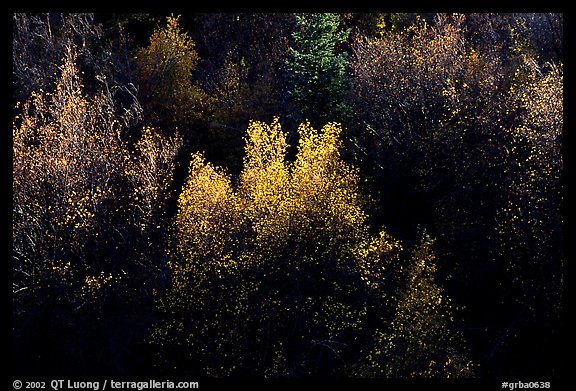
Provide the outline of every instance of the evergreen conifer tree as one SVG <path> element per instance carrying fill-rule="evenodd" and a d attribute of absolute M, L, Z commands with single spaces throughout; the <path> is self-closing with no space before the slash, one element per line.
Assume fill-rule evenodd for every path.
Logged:
<path fill-rule="evenodd" d="M 347 53 L 343 52 L 337 53 L 338 46 L 348 38 L 349 30 L 338 31 L 339 23 L 339 15 L 326 13 L 317 13 L 313 14 L 296 14 L 297 30 L 293 34 L 293 43 L 287 63 L 289 88 L 288 92 L 294 111 L 295 121 L 310 120 L 313 124 L 334 121 L 344 122 L 349 114 L 350 109 L 346 101 L 351 85 L 345 74 L 348 61 Z"/>

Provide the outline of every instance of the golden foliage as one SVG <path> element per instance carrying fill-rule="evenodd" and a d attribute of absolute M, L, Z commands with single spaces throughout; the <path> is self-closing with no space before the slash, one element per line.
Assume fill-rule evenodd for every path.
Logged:
<path fill-rule="evenodd" d="M 307 122 L 299 127 L 300 140 L 295 162 L 288 162 L 286 136 L 276 118 L 271 124 L 252 121 L 247 131 L 244 165 L 236 191 L 228 176 L 195 153 L 192 157 L 189 176 L 179 198 L 175 226 L 177 233 L 177 251 L 170 265 L 173 274 L 171 288 L 159 298 L 160 306 L 168 317 L 155 331 L 155 341 L 166 344 L 178 335 L 200 350 L 208 372 L 219 377 L 232 373 L 235 367 L 252 364 L 270 376 L 284 373 L 288 368 L 278 366 L 280 362 L 295 362 L 303 360 L 292 344 L 329 349 L 335 353 L 343 347 L 337 343 L 348 333 L 360 329 L 367 315 L 367 307 L 359 304 L 366 300 L 363 293 L 369 286 L 360 280 L 360 268 L 367 275 L 379 269 L 378 261 L 368 266 L 362 258 L 379 259 L 396 256 L 392 250 L 397 246 L 383 233 L 373 246 L 365 244 L 373 241 L 368 232 L 358 193 L 358 172 L 340 159 L 340 125 L 331 123 L 316 131 Z M 314 339 L 293 341 L 269 335 L 282 334 L 289 323 L 305 335 L 315 335 Z M 201 317 L 211 325 L 209 329 L 194 321 L 179 323 L 175 311 L 186 319 Z M 255 341 L 251 333 L 267 333 L 266 341 Z M 209 350 L 212 343 L 228 347 L 218 353 Z M 360 303 L 350 304 L 350 297 L 357 297 Z M 254 345 L 255 352 L 247 354 L 246 348 Z M 288 281 L 300 281 L 298 287 L 291 286 Z M 271 344 L 278 350 L 267 352 Z M 307 315 L 295 317 L 298 312 Z M 332 341 L 320 344 L 318 340 Z M 246 328 L 253 330 L 246 335 Z"/>
<path fill-rule="evenodd" d="M 387 377 L 427 377 L 456 378 L 473 376 L 473 364 L 462 354 L 463 342 L 461 334 L 450 329 L 453 319 L 453 311 L 450 300 L 434 280 L 434 275 L 436 270 L 435 259 L 432 247 L 433 243 L 428 235 L 424 234 L 420 246 L 415 250 L 407 272 L 406 288 L 402 291 L 397 304 L 395 314 L 386 332 L 381 331 L 377 332 L 376 345 L 369 355 L 370 362 Z"/>
<path fill-rule="evenodd" d="M 229 256 L 235 241 L 234 232 L 240 225 L 240 211 L 237 199 L 232 189 L 229 178 L 225 174 L 208 163 L 199 155 L 195 153 L 190 162 L 190 174 L 185 186 L 178 199 L 178 213 L 176 218 L 177 236 L 180 251 L 183 256 L 191 261 L 209 262 L 222 260 Z"/>
<path fill-rule="evenodd" d="M 74 51 L 69 51 L 62 67 L 62 73 L 54 93 L 42 92 L 33 94 L 30 101 L 24 104 L 22 115 L 13 126 L 14 153 L 13 160 L 13 187 L 17 216 L 27 219 L 43 218 L 39 224 L 46 225 L 43 229 L 53 233 L 69 232 L 76 239 L 86 234 L 94 224 L 94 217 L 98 212 L 99 205 L 113 193 L 110 178 L 122 170 L 124 147 L 117 133 L 117 122 L 113 119 L 103 96 L 88 98 L 83 95 L 82 88 L 75 63 L 76 58 Z M 37 225 L 29 221 L 33 228 Z"/>
<path fill-rule="evenodd" d="M 145 103 L 147 110 L 145 114 L 149 116 L 153 123 L 162 125 L 189 124 L 202 119 L 210 103 L 210 97 L 193 79 L 193 73 L 199 60 L 194 43 L 187 33 L 181 29 L 178 17 L 168 17 L 166 26 L 155 31 L 150 38 L 150 44 L 138 52 L 136 56 L 137 64 L 137 72 L 140 83 L 140 97 Z"/>
<path fill-rule="evenodd" d="M 164 223 L 167 205 L 167 201 L 171 196 L 169 192 L 175 166 L 174 162 L 177 154 L 183 143 L 182 137 L 177 133 L 172 137 L 164 137 L 152 128 L 147 127 L 142 130 L 141 138 L 134 144 L 134 151 L 125 157 L 124 173 L 133 190 L 130 196 L 132 203 L 136 206 L 137 214 L 136 220 L 138 220 L 142 231 L 158 228 L 155 224 Z"/>
<path fill-rule="evenodd" d="M 84 90 L 76 62 L 76 52 L 72 48 L 65 56 L 58 81 L 53 92 L 39 90 L 23 105 L 13 124 L 13 205 L 14 211 L 13 232 L 18 284 L 29 285 L 37 284 L 42 273 L 56 274 L 51 265 L 56 265 L 61 258 L 80 267 L 81 273 L 99 273 L 102 267 L 110 262 L 108 250 L 104 256 L 97 253 L 98 247 L 125 246 L 127 251 L 138 246 L 134 236 L 137 232 L 145 238 L 161 221 L 173 170 L 173 161 L 182 140 L 177 137 L 170 139 L 154 133 L 150 128 L 144 130 L 132 149 L 123 138 L 124 129 L 114 113 L 106 96 L 100 93 L 90 96 Z M 139 254 L 139 259 L 132 261 L 142 265 L 145 257 Z M 132 239 L 130 243 L 117 243 L 128 238 Z"/>
<path fill-rule="evenodd" d="M 324 239 L 363 238 L 366 234 L 365 215 L 361 208 L 358 193 L 358 171 L 345 164 L 340 157 L 341 142 L 340 137 L 341 130 L 340 126 L 334 123 L 330 123 L 323 127 L 321 132 L 316 130 L 307 123 L 299 126 L 300 141 L 298 147 L 298 153 L 293 172 L 293 195 L 298 212 L 294 216 L 300 226 L 305 227 L 309 225 L 312 229 L 318 222 L 323 227 L 322 234 Z M 304 227 L 303 234 L 309 234 Z"/>
<path fill-rule="evenodd" d="M 246 150 L 244 161 L 244 168 L 241 174 L 239 193 L 241 197 L 243 210 L 254 231 L 256 244 L 263 250 L 267 248 L 272 252 L 277 251 L 287 239 L 291 214 L 290 189 L 291 179 L 288 165 L 286 161 L 286 153 L 287 149 L 286 136 L 281 130 L 279 122 L 276 118 L 271 125 L 259 122 L 251 122 L 247 129 Z"/>
<path fill-rule="evenodd" d="M 505 197 L 505 202 L 497 212 L 498 220 L 497 228 L 498 236 L 503 243 L 500 253 L 505 258 L 513 277 L 511 283 L 523 289 L 522 302 L 531 303 L 536 295 L 542 298 L 543 308 L 538 309 L 546 313 L 558 313 L 561 293 L 561 267 L 557 264 L 553 265 L 549 262 L 551 247 L 560 248 L 562 217 L 561 211 L 563 163 L 562 153 L 563 135 L 563 72 L 561 66 L 551 65 L 541 68 L 531 58 L 523 57 L 524 64 L 517 68 L 510 90 L 509 110 L 518 119 L 511 124 L 501 124 L 501 130 L 511 139 L 505 151 L 508 162 Z"/>

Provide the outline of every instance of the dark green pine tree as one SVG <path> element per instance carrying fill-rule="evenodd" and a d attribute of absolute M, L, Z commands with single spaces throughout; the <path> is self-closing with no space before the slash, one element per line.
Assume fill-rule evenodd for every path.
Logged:
<path fill-rule="evenodd" d="M 288 93 L 292 106 L 294 120 L 298 122 L 308 119 L 315 125 L 319 126 L 330 121 L 345 122 L 351 111 L 347 99 L 351 86 L 350 82 L 346 75 L 346 68 L 348 64 L 348 55 L 343 52 L 337 53 L 337 46 L 348 38 L 349 31 L 338 31 L 339 23 L 339 16 L 331 13 L 316 13 L 312 14 L 296 14 L 297 31 L 293 33 L 293 44 L 290 50 L 290 55 L 286 62 L 288 71 Z"/>

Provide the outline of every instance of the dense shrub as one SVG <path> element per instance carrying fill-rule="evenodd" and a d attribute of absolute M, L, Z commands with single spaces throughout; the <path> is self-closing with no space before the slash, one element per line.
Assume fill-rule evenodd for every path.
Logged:
<path fill-rule="evenodd" d="M 146 123 L 164 128 L 167 132 L 173 132 L 177 129 L 186 134 L 187 142 L 197 143 L 201 136 L 196 128 L 208 118 L 211 98 L 194 79 L 193 74 L 199 60 L 193 40 L 181 27 L 177 17 L 167 17 L 166 26 L 156 29 L 150 38 L 150 42 L 148 46 L 139 50 L 136 55 L 136 69 L 138 81 L 138 96 L 145 110 Z"/>
<path fill-rule="evenodd" d="M 463 15 L 438 16 L 432 25 L 422 20 L 399 33 L 389 32 L 376 39 L 358 38 L 353 45 L 355 56 L 352 65 L 356 114 L 356 154 L 363 159 L 379 208 L 390 203 L 402 205 L 402 198 L 412 197 L 425 207 L 415 211 L 409 203 L 403 208 L 375 211 L 393 225 L 426 221 L 437 237 L 442 273 L 450 283 L 452 294 L 471 307 L 475 322 L 492 323 L 492 318 L 511 311 L 523 319 L 523 327 L 530 329 L 534 319 L 557 319 L 558 311 L 550 302 L 559 303 L 562 258 L 561 199 L 562 66 L 553 64 L 539 65 L 529 49 L 518 42 L 519 37 L 512 34 L 507 48 L 478 45 L 487 42 L 477 35 L 468 36 L 465 29 L 467 17 Z M 494 328 L 494 335 L 509 335 L 505 330 L 518 324 L 513 316 Z M 499 349 L 498 343 L 489 349 Z M 478 297 L 479 290 L 486 293 Z"/>
<path fill-rule="evenodd" d="M 91 318 L 108 314 L 109 320 L 120 314 L 114 310 L 110 314 L 109 297 L 119 297 L 120 306 L 146 296 L 141 284 L 154 279 L 162 265 L 158 256 L 167 228 L 167 200 L 171 197 L 170 188 L 174 157 L 181 141 L 162 137 L 146 129 L 133 147 L 124 141 L 122 119 L 116 116 L 104 93 L 89 95 L 85 93 L 76 63 L 76 53 L 72 48 L 65 56 L 55 90 L 34 92 L 29 101 L 25 102 L 13 125 L 13 281 L 15 320 L 22 344 L 46 359 L 44 349 L 50 350 L 52 328 L 86 327 L 88 333 L 100 327 Z M 64 344 L 59 351 L 87 346 L 92 342 L 70 338 L 79 346 Z M 50 368 L 63 362 L 54 360 L 38 364 Z M 28 338 L 45 337 L 43 343 L 33 344 Z M 31 332 L 32 324 L 41 327 L 42 331 Z M 78 357 L 68 351 L 62 358 L 69 354 L 72 362 Z M 50 317 L 50 311 L 58 312 L 59 317 Z M 27 356 L 26 350 L 20 350 L 19 354 Z M 93 338 L 107 338 L 106 334 Z"/>
<path fill-rule="evenodd" d="M 198 374 L 217 376 L 255 374 L 275 377 L 339 373 L 362 374 L 374 363 L 364 364 L 364 351 L 371 343 L 375 325 L 388 334 L 389 320 L 386 316 L 394 313 L 396 296 L 407 295 L 401 302 L 416 296 L 419 305 L 430 306 L 435 321 L 450 321 L 428 301 L 442 299 L 432 286 L 428 292 L 412 284 L 430 284 L 430 273 L 422 277 L 415 270 L 405 293 L 401 281 L 404 277 L 399 258 L 401 244 L 383 232 L 375 237 L 369 234 L 358 188 L 358 172 L 340 159 L 340 126 L 331 122 L 318 131 L 305 123 L 299 127 L 300 142 L 294 163 L 286 162 L 286 137 L 276 119 L 271 125 L 254 121 L 249 125 L 244 165 L 239 184 L 235 187 L 225 172 L 206 162 L 200 154 L 191 158 L 190 173 L 179 199 L 175 227 L 177 244 L 170 266 L 172 276 L 170 286 L 158 297 L 163 318 L 154 331 L 154 342 L 168 352 L 176 350 L 185 358 L 178 370 L 196 370 Z M 405 335 L 396 330 L 388 338 L 408 338 L 413 344 L 430 343 L 431 349 L 444 349 L 450 332 L 443 323 L 436 329 L 431 329 L 427 319 L 411 326 L 422 334 Z M 409 316 L 418 316 L 419 309 L 399 303 L 398 316 L 410 324 Z M 427 365 L 430 357 L 418 351 L 412 353 L 413 359 Z M 434 268 L 428 259 L 419 259 L 413 268 Z M 395 369 L 390 354 L 382 353 L 382 360 Z M 406 372 L 404 376 L 416 376 L 418 373 Z"/>

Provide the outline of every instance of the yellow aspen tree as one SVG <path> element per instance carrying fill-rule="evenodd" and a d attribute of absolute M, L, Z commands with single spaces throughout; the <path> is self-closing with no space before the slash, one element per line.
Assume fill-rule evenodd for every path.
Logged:
<path fill-rule="evenodd" d="M 314 372 L 315 361 L 320 355 L 342 369 L 341 355 L 348 348 L 347 340 L 357 333 L 368 339 L 369 332 L 362 328 L 369 311 L 367 304 L 370 285 L 362 281 L 379 270 L 378 266 L 362 264 L 361 257 L 384 259 L 395 245 L 384 233 L 377 239 L 378 245 L 366 245 L 374 241 L 369 235 L 358 187 L 358 171 L 341 160 L 340 124 L 331 123 L 318 130 L 305 123 L 299 128 L 300 140 L 294 163 L 287 162 L 287 141 L 277 118 L 270 124 L 252 121 L 247 130 L 244 166 L 236 187 L 225 172 L 209 163 L 199 154 L 192 155 L 189 175 L 178 200 L 178 211 L 174 222 L 176 246 L 170 265 L 172 281 L 165 294 L 158 294 L 159 306 L 165 317 L 155 328 L 153 340 L 160 345 L 170 344 L 197 358 L 206 373 L 215 376 L 226 376 L 241 370 L 272 376 L 286 375 L 291 371 Z"/>

